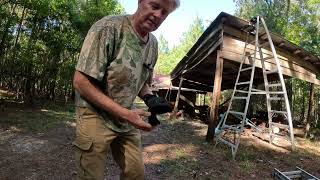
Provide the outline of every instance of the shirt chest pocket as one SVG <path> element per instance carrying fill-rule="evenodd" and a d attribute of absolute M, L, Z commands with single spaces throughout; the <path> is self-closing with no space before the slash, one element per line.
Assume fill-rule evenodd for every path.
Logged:
<path fill-rule="evenodd" d="M 133 86 L 132 81 L 134 76 L 131 69 L 123 64 L 115 64 L 111 65 L 108 71 L 107 83 L 108 85 L 108 91 L 110 96 L 115 98 L 120 97 L 128 97 L 132 96 L 133 92 Z"/>

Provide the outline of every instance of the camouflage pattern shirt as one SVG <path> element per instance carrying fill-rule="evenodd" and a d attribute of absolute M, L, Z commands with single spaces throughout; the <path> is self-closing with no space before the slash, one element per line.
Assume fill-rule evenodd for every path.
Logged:
<path fill-rule="evenodd" d="M 148 42 L 144 42 L 138 35 L 134 29 L 129 19 L 130 15 L 124 15 L 120 16 L 109 16 L 102 19 L 95 23 L 90 29 L 85 39 L 76 68 L 76 70 L 81 72 L 91 77 L 96 81 L 95 83 L 105 94 L 123 107 L 130 109 L 133 109 L 133 102 L 144 84 L 145 83 L 150 81 L 152 76 L 152 69 L 156 62 L 158 54 L 157 53 L 158 47 L 156 38 L 150 33 L 149 34 Z M 105 121 L 108 127 L 117 132 L 126 132 L 134 128 L 131 124 L 118 118 L 113 116 L 107 112 L 95 107 L 89 102 L 76 93 L 76 106 L 81 107 L 87 107 L 97 112 Z"/>

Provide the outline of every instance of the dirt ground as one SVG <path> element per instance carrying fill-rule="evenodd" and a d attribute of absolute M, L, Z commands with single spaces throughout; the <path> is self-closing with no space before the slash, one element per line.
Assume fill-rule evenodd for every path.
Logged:
<path fill-rule="evenodd" d="M 320 178 L 320 143 L 308 141 L 296 137 L 297 145 L 296 150 L 293 152 L 283 148 L 271 145 L 267 142 L 253 136 L 251 132 L 247 130 L 242 137 L 241 145 L 238 152 L 236 161 L 232 160 L 230 150 L 223 146 L 216 146 L 204 142 L 207 126 L 198 120 L 183 118 L 172 121 L 163 116 L 161 126 L 151 132 L 144 132 L 142 137 L 144 158 L 146 173 L 146 179 L 154 180 L 163 179 L 273 179 L 272 172 L 274 168 L 286 171 L 293 171 L 297 165 L 316 176 Z M 73 120 L 63 121 L 55 126 L 39 132 L 21 130 L 18 126 L 10 125 L 1 120 L 15 115 L 6 111 L 0 114 L 0 180 L 17 180 L 24 179 L 28 180 L 49 179 L 65 180 L 75 179 L 76 175 L 75 169 L 74 154 L 72 143 L 75 135 L 75 124 Z M 109 153 L 105 179 L 119 179 L 119 170 Z"/>

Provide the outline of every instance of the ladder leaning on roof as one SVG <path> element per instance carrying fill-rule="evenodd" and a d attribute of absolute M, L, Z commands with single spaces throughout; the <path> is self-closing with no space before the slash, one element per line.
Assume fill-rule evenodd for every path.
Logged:
<path fill-rule="evenodd" d="M 276 132 L 274 127 L 277 127 L 285 131 L 289 132 L 289 137 L 288 139 L 291 143 L 292 148 L 294 148 L 294 141 L 292 120 L 286 88 L 278 57 L 271 37 L 265 22 L 261 16 L 258 16 L 250 21 L 249 25 L 247 25 L 242 29 L 247 32 L 247 36 L 240 66 L 231 99 L 227 111 L 214 132 L 216 132 L 216 144 L 221 142 L 231 147 L 233 159 L 234 159 L 240 142 L 240 136 L 248 122 L 246 118 L 251 95 L 261 94 L 266 95 L 269 129 L 269 142 L 273 144 L 274 137 L 282 137 Z M 264 90 L 256 89 L 253 88 L 253 84 L 255 73 L 256 60 L 261 60 L 261 64 L 264 83 Z M 288 124 L 282 124 L 273 122 L 273 117 L 277 116 L 281 115 L 286 119 Z M 284 110 L 274 110 L 274 102 L 284 101 L 285 103 Z M 263 47 L 269 47 L 273 54 L 264 58 L 262 50 Z M 240 119 L 240 123 L 231 125 L 227 118 L 233 115 L 236 119 Z M 243 101 L 245 105 L 244 109 L 239 110 L 234 108 L 233 105 Z M 278 73 L 278 80 L 281 83 L 273 83 L 268 79 L 271 75 L 275 76 Z M 276 66 L 271 70 L 267 70 L 265 64 L 266 62 L 275 64 Z M 259 42 L 259 38 L 266 35 L 267 37 L 266 41 L 260 44 Z M 249 80 L 242 80 L 244 79 L 242 75 L 245 73 L 249 74 L 251 72 Z M 255 34 L 255 40 L 249 43 L 249 37 L 251 34 Z M 244 64 L 245 60 L 253 58 L 249 66 Z M 226 135 L 231 132 L 234 136 L 233 141 Z M 254 45 L 254 50 L 250 52 L 248 46 L 250 45 Z M 260 59 L 256 59 L 258 55 Z"/>

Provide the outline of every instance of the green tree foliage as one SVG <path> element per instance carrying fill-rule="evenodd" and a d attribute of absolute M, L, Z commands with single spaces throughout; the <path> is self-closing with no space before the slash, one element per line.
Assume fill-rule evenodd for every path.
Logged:
<path fill-rule="evenodd" d="M 167 40 L 165 40 L 163 36 L 160 36 L 159 41 L 159 56 L 155 69 L 155 73 L 167 75 L 170 73 L 177 64 L 186 54 L 193 45 L 198 39 L 204 31 L 204 26 L 202 21 L 198 16 L 190 26 L 187 32 L 184 33 L 181 39 L 179 44 L 170 49 L 169 49 Z"/>
<path fill-rule="evenodd" d="M 253 17 L 260 15 L 262 15 L 266 20 L 268 27 L 271 31 L 283 36 L 290 41 L 302 47 L 316 55 L 320 56 L 320 0 L 299 0 L 295 1 L 285 0 L 235 0 L 237 7 L 236 16 L 238 16 L 248 20 Z"/>
<path fill-rule="evenodd" d="M 5 87 L 11 91 L 16 93 L 18 98 L 23 100 L 27 103 L 31 103 L 34 97 L 54 98 L 55 96 L 68 95 L 72 94 L 72 77 L 79 52 L 87 31 L 94 22 L 107 15 L 123 13 L 123 9 L 120 5 L 117 0 L 36 0 L 5 0 L 0 2 L 0 86 Z"/>
<path fill-rule="evenodd" d="M 258 15 L 262 15 L 265 19 L 269 29 L 273 32 L 283 36 L 286 39 L 302 47 L 320 58 L 320 0 L 297 0 L 293 1 L 287 0 L 234 0 L 237 6 L 236 15 L 245 19 L 249 19 Z M 292 88 L 293 94 L 292 101 L 294 120 L 297 122 L 301 123 L 305 122 L 307 117 L 309 89 L 309 83 L 296 79 L 291 79 Z M 319 86 L 316 89 L 316 106 L 315 115 L 319 120 Z"/>

